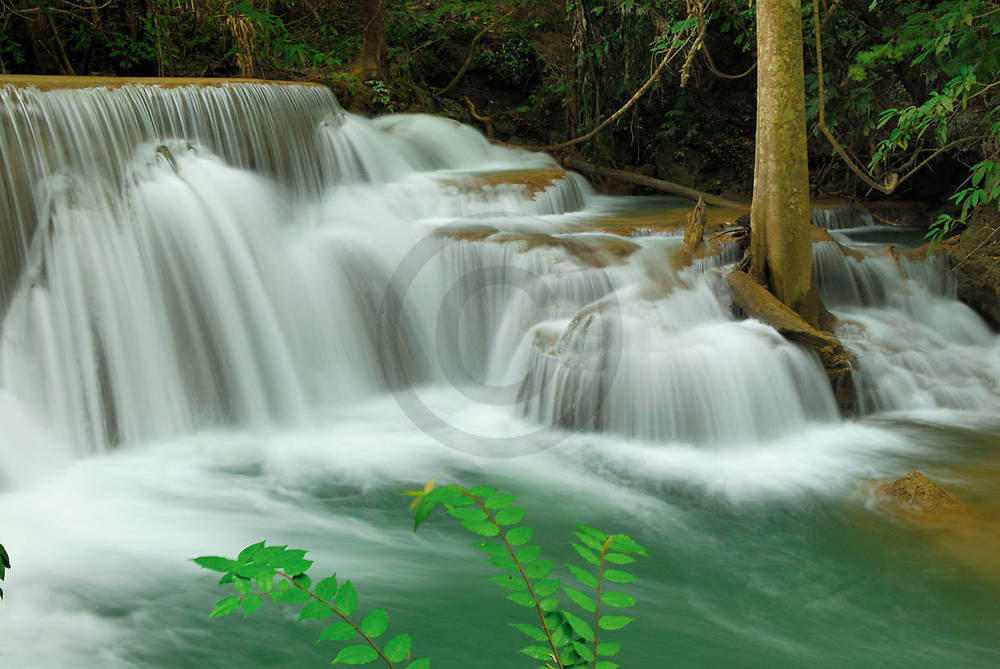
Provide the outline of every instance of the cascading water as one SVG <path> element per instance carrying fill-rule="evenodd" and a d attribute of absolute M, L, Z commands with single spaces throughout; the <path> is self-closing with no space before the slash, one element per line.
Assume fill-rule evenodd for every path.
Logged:
<path fill-rule="evenodd" d="M 845 565 L 807 539 L 817 521 L 833 533 L 849 531 L 839 514 L 816 511 L 855 498 L 862 479 L 894 475 L 914 458 L 941 459 L 934 435 L 906 438 L 890 426 L 841 421 L 817 357 L 758 322 L 734 319 L 723 274 L 738 258 L 735 244 L 674 270 L 680 236 L 645 230 L 628 239 L 601 228 L 620 200 L 601 197 L 545 155 L 492 146 L 474 129 L 439 118 L 404 114 L 369 121 L 344 112 L 323 88 L 253 84 L 167 89 L 146 86 L 58 91 L 0 88 L 0 314 L 0 480 L 4 504 L 0 535 L 16 564 L 0 617 L 3 666 L 288 666 L 330 659 L 308 644 L 292 648 L 281 620 L 228 629 L 241 647 L 205 637 L 200 620 L 212 591 L 183 588 L 197 576 L 183 561 L 196 553 L 226 553 L 261 537 L 304 544 L 387 599 L 401 621 L 419 628 L 448 608 L 479 607 L 476 595 L 452 595 L 463 568 L 414 566 L 427 551 L 441 560 L 464 550 L 462 540 L 441 534 L 433 545 L 413 545 L 394 490 L 437 476 L 534 489 L 542 527 L 555 531 L 582 509 L 650 540 L 666 561 L 649 567 L 641 600 L 679 603 L 641 610 L 650 625 L 633 636 L 632 666 L 659 666 L 661 627 L 679 636 L 681 664 L 712 664 L 711 648 L 737 644 L 751 665 L 869 664 L 859 651 L 828 643 L 832 626 L 893 657 L 906 642 L 946 634 L 951 664 L 995 659 L 991 628 L 979 617 L 952 610 L 953 626 L 922 620 L 888 635 L 878 631 L 892 600 L 921 601 L 927 590 L 879 575 L 863 592 L 842 592 Z M 815 245 L 818 286 L 856 360 L 862 412 L 926 417 L 928 409 L 981 419 L 1000 407 L 1000 352 L 995 335 L 957 300 L 944 266 L 892 257 L 879 248 Z M 453 640 L 478 639 L 477 667 L 506 668 L 511 638 L 480 638 L 479 622 L 469 619 L 436 633 L 435 666 L 466 667 L 472 650 Z M 835 208 L 813 217 L 829 230 L 869 224 Z M 787 610 L 803 601 L 816 602 L 815 629 Z M 766 615 L 731 598 L 748 587 Z M 406 612 L 415 596 L 432 612 Z M 106 457 L 80 457 L 115 447 Z"/>

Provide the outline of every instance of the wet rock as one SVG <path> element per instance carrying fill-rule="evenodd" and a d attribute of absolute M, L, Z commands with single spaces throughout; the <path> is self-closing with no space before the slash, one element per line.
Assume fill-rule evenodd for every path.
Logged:
<path fill-rule="evenodd" d="M 978 312 L 995 327 L 1000 327 L 1000 220 L 980 214 L 976 214 L 971 217 L 968 227 L 951 248 L 952 267 L 957 279 L 959 298 Z"/>
<path fill-rule="evenodd" d="M 549 188 L 566 177 L 566 173 L 563 169 L 554 168 L 550 169 L 524 170 L 509 170 L 479 173 L 447 180 L 444 183 L 455 187 L 464 192 L 475 192 L 480 191 L 485 187 L 493 187 L 505 185 L 523 187 L 523 195 L 528 198 L 533 198 L 536 194 Z"/>
<path fill-rule="evenodd" d="M 555 247 L 564 249 L 567 253 L 586 265 L 594 267 L 604 267 L 620 263 L 640 247 L 633 242 L 613 235 L 601 236 L 589 236 L 585 238 L 557 237 L 545 234 L 520 234 L 502 233 L 494 236 L 493 241 L 502 242 L 519 242 L 523 244 L 523 252 L 542 247 Z"/>
<path fill-rule="evenodd" d="M 787 339 L 807 346 L 816 352 L 828 376 L 839 408 L 843 415 L 849 416 L 857 414 L 857 397 L 853 379 L 854 359 L 832 332 L 817 330 L 746 273 L 738 270 L 728 272 L 726 279 L 732 291 L 734 308 L 742 315 L 759 320 L 773 327 Z"/>
<path fill-rule="evenodd" d="M 905 476 L 884 485 L 878 489 L 879 494 L 884 498 L 890 499 L 895 503 L 923 512 L 962 512 L 966 510 L 965 504 L 943 488 L 914 469 Z"/>

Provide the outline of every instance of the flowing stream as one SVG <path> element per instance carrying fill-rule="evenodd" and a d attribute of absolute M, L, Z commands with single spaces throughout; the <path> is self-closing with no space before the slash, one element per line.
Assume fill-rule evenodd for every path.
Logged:
<path fill-rule="evenodd" d="M 856 358 L 861 417 L 842 421 L 819 360 L 763 323 L 734 319 L 723 272 L 738 259 L 729 246 L 689 264 L 674 262 L 682 238 L 672 218 L 682 203 L 661 198 L 605 198 L 545 155 L 492 146 L 475 130 L 441 118 L 401 114 L 369 121 L 343 112 L 330 92 L 318 87 L 248 84 L 205 87 L 56 90 L 0 87 L 0 538 L 13 559 L 0 609 L 0 667 L 326 667 L 333 652 L 313 643 L 319 630 L 272 604 L 252 619 L 205 620 L 222 589 L 188 559 L 199 554 L 231 554 L 261 538 L 311 549 L 319 567 L 353 579 L 364 607 L 382 605 L 436 667 L 503 669 L 531 662 L 512 653 L 529 641 L 504 623 L 526 615 L 483 579 L 492 574 L 461 530 L 441 517 L 414 535 L 401 490 L 435 480 L 501 486 L 520 495 L 548 555 L 571 561 L 569 528 L 576 521 L 627 532 L 651 547 L 652 557 L 637 567 L 638 621 L 620 633 L 622 666 L 1000 667 L 1000 484 L 1000 339 L 961 302 L 944 264 L 889 255 L 883 244 L 912 245 L 920 236 L 882 227 L 850 210 L 817 209 L 813 220 L 833 237 L 814 246 L 820 294 L 840 321 L 838 333 Z M 983 527 L 920 528 L 881 509 L 871 482 L 895 478 L 916 467 L 976 507 Z"/>

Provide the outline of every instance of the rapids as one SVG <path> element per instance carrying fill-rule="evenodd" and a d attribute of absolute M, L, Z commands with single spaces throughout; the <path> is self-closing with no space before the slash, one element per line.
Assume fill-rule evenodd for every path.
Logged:
<path fill-rule="evenodd" d="M 457 529 L 441 520 L 414 536 L 396 491 L 432 479 L 499 485 L 521 494 L 547 550 L 566 560 L 569 524 L 582 521 L 628 532 L 653 547 L 653 558 L 640 567 L 638 622 L 622 634 L 624 666 L 997 666 L 1000 571 L 938 551 L 872 502 L 864 484 L 919 468 L 996 512 L 1000 501 L 974 472 L 998 466 L 1000 341 L 981 319 L 957 300 L 946 266 L 893 257 L 854 231 L 897 237 L 850 209 L 816 209 L 813 218 L 839 241 L 814 245 L 822 299 L 841 321 L 838 333 L 855 356 L 862 417 L 843 421 L 816 355 L 786 341 L 767 325 L 733 318 L 723 273 L 736 259 L 730 251 L 675 270 L 670 260 L 682 240 L 675 230 L 654 224 L 626 238 L 604 222 L 636 208 L 685 206 L 657 199 L 602 197 L 547 156 L 491 145 L 473 128 L 431 116 L 397 115 L 368 120 L 347 113 L 320 87 L 249 84 L 167 89 L 150 86 L 49 91 L 0 87 L 0 524 L 0 537 L 13 559 L 0 609 L 0 665 L 14 667 L 324 666 L 332 654 L 276 608 L 249 621 L 204 619 L 221 590 L 187 560 L 197 554 L 230 554 L 260 538 L 314 549 L 319 564 L 354 580 L 365 603 L 384 605 L 436 667 L 510 668 L 521 639 L 503 624 L 519 615 L 481 580 L 488 574 Z"/>

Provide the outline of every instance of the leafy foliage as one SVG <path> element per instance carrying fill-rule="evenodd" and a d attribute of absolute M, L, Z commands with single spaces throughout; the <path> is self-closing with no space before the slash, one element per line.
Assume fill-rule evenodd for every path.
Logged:
<path fill-rule="evenodd" d="M 499 572 L 488 580 L 504 590 L 506 599 L 532 612 L 527 620 L 508 623 L 532 641 L 517 652 L 558 669 L 614 669 L 619 666 L 608 658 L 618 654 L 622 644 L 606 639 L 607 634 L 628 627 L 635 619 L 621 613 L 638 601 L 617 587 L 633 582 L 635 576 L 624 568 L 641 558 L 648 557 L 648 550 L 625 534 L 608 534 L 587 525 L 575 525 L 571 545 L 582 562 L 565 564 L 570 580 L 553 576 L 554 562 L 541 556 L 541 546 L 533 542 L 534 528 L 523 523 L 527 511 L 515 505 L 517 496 L 483 485 L 467 488 L 455 485 L 435 487 L 432 480 L 422 489 L 403 493 L 413 498 L 414 530 L 418 529 L 439 507 L 478 539 L 473 545 L 486 555 L 486 562 Z M 237 593 L 218 601 L 208 617 L 224 617 L 242 609 L 245 617 L 258 610 L 264 598 L 301 607 L 298 620 L 340 618 L 322 630 L 318 640 L 344 643 L 360 638 L 362 642 L 344 646 L 334 658 L 333 663 L 366 664 L 380 660 L 390 668 L 409 658 L 412 643 L 409 634 L 398 634 L 383 644 L 380 640 L 388 629 L 389 617 L 383 608 L 371 611 L 358 624 L 353 616 L 358 606 L 358 594 L 349 580 L 338 586 L 336 574 L 325 578 L 313 585 L 307 573 L 312 564 L 305 551 L 260 543 L 245 548 L 236 559 L 204 555 L 194 560 L 201 567 L 224 574 L 219 583 L 231 585 Z M 408 669 L 429 668 L 429 659 L 410 661 Z M 567 608 L 560 600 L 560 591 L 575 606 Z"/>
<path fill-rule="evenodd" d="M 208 618 L 225 617 L 242 610 L 245 618 L 260 610 L 265 599 L 280 603 L 299 607 L 298 621 L 338 618 L 320 631 L 317 641 L 343 644 L 333 660 L 334 664 L 361 665 L 381 660 L 390 667 L 401 666 L 411 657 L 412 638 L 404 632 L 388 636 L 389 617 L 384 609 L 378 608 L 369 612 L 358 622 L 359 595 L 350 580 L 339 583 L 336 574 L 323 577 L 313 585 L 309 571 L 314 562 L 305 558 L 307 551 L 280 546 L 270 546 L 261 541 L 243 549 L 235 559 L 215 556 L 204 556 L 193 559 L 195 563 L 205 569 L 222 573 L 219 585 L 231 585 L 235 593 L 217 601 Z M 425 669 L 430 666 L 427 659 L 417 659 L 405 665 L 409 669 Z"/>
<path fill-rule="evenodd" d="M 609 534 L 585 525 L 576 525 L 572 546 L 584 564 L 565 564 L 572 581 L 553 577 L 553 561 L 541 558 L 541 546 L 532 543 L 534 527 L 522 524 L 526 511 L 515 506 L 516 496 L 500 492 L 489 486 L 477 486 L 470 489 L 451 485 L 416 492 L 414 525 L 417 530 L 438 506 L 468 531 L 482 538 L 475 546 L 487 555 L 486 562 L 501 572 L 489 580 L 507 592 L 505 598 L 535 613 L 537 618 L 530 624 L 522 622 L 509 623 L 536 643 L 523 648 L 518 652 L 562 668 L 594 666 L 609 669 L 618 665 L 598 658 L 617 654 L 620 644 L 599 641 L 600 632 L 620 630 L 633 622 L 633 618 L 603 611 L 601 607 L 628 608 L 637 602 L 632 596 L 608 588 L 608 583 L 627 584 L 635 579 L 632 574 L 618 567 L 630 564 L 638 557 L 648 557 L 648 550 L 624 534 Z M 561 590 L 584 615 L 563 606 L 557 595 Z"/>

